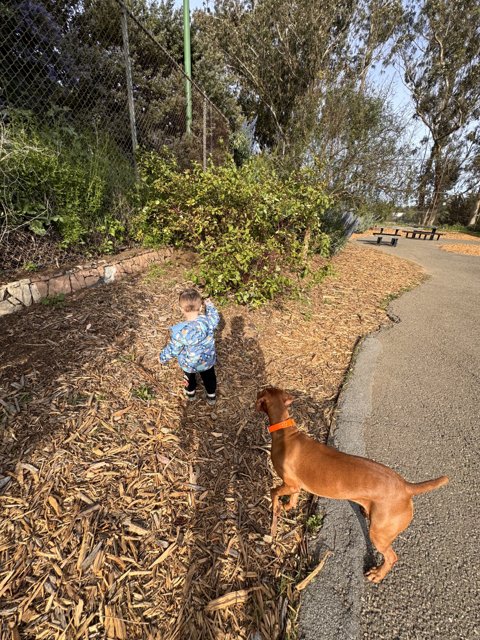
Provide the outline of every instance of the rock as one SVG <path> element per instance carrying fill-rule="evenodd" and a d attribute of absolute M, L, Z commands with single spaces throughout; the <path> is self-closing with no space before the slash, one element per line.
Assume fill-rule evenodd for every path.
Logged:
<path fill-rule="evenodd" d="M 70 280 L 71 284 L 72 292 L 80 290 L 84 288 L 85 288 L 85 281 L 83 276 L 81 272 L 73 272 L 71 273 L 70 274 Z"/>
<path fill-rule="evenodd" d="M 104 274 L 103 279 L 106 284 L 110 283 L 114 281 L 117 270 L 117 269 L 116 265 L 108 265 L 104 267 Z"/>
<path fill-rule="evenodd" d="M 0 301 L 0 317 L 14 313 L 16 310 L 15 306 L 11 304 L 8 300 L 2 300 L 4 301 Z"/>
<path fill-rule="evenodd" d="M 15 282 L 9 283 L 6 288 L 9 295 L 16 299 L 19 303 L 25 306 L 30 306 L 32 303 L 32 296 L 30 290 L 30 279 L 24 279 Z M 11 304 L 16 304 L 13 300 Z"/>
<path fill-rule="evenodd" d="M 46 298 L 48 294 L 48 280 L 46 281 L 42 280 L 38 280 L 31 283 L 31 287 L 32 295 L 33 297 L 33 292 L 32 287 L 36 288 L 35 289 L 35 295 L 36 297 L 38 294 L 39 300 Z M 38 301 L 34 296 L 34 301 L 36 302 Z"/>
<path fill-rule="evenodd" d="M 30 283 L 30 290 L 33 302 L 38 303 L 42 298 L 42 296 L 38 287 L 36 283 Z"/>
<path fill-rule="evenodd" d="M 53 296 L 61 294 L 67 294 L 71 293 L 71 288 L 70 279 L 68 275 L 62 275 L 50 279 L 48 283 L 48 295 Z"/>

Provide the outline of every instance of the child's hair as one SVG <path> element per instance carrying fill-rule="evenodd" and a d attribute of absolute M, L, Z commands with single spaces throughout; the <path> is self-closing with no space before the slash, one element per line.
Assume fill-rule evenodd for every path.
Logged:
<path fill-rule="evenodd" d="M 202 304 L 202 298 L 200 294 L 197 290 L 191 288 L 183 291 L 179 296 L 179 303 L 181 308 L 185 312 L 200 311 Z"/>

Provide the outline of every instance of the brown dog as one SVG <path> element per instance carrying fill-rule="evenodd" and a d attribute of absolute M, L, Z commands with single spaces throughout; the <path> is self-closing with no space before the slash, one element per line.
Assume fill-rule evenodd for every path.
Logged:
<path fill-rule="evenodd" d="M 449 477 L 443 476 L 436 479 L 414 484 L 408 482 L 390 468 L 369 459 L 343 453 L 316 441 L 297 429 L 294 422 L 289 416 L 288 408 L 295 399 L 280 389 L 270 388 L 258 393 L 256 405 L 257 411 L 264 411 L 269 417 L 272 438 L 271 457 L 274 468 L 284 483 L 271 490 L 273 515 L 271 534 L 275 535 L 278 515 L 281 509 L 280 496 L 290 495 L 290 502 L 283 507 L 287 510 L 296 506 L 301 488 L 322 497 L 349 500 L 361 505 L 370 521 L 370 538 L 374 546 L 384 557 L 384 563 L 368 571 L 366 577 L 374 583 L 380 582 L 391 569 L 398 559 L 391 545 L 397 536 L 409 526 L 413 516 L 413 496 L 428 492 L 447 483 Z"/>

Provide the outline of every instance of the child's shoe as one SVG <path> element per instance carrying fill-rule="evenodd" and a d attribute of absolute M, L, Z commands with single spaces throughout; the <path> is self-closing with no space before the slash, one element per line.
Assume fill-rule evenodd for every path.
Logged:
<path fill-rule="evenodd" d="M 185 395 L 188 401 L 194 401 L 196 397 L 196 390 L 190 391 L 189 391 L 185 389 L 184 392 Z"/>
<path fill-rule="evenodd" d="M 213 406 L 215 406 L 216 402 L 216 394 L 208 394 L 207 392 L 206 396 L 206 400 L 208 405 Z"/>

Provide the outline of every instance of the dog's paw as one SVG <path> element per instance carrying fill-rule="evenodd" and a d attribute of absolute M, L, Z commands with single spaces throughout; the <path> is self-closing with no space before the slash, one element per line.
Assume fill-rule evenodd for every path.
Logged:
<path fill-rule="evenodd" d="M 374 567 L 365 573 L 365 577 L 371 582 L 375 584 L 380 583 L 383 579 L 386 573 L 383 569 L 383 564 L 378 567 Z"/>

